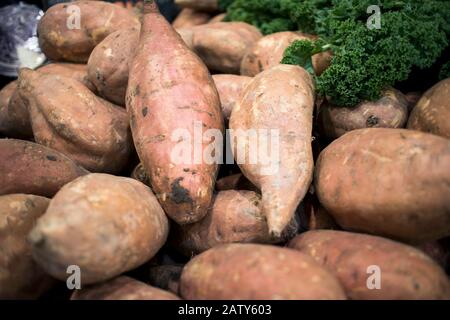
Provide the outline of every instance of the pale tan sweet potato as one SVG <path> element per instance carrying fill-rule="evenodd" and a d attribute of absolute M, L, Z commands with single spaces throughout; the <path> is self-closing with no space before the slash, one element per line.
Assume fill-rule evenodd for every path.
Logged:
<path fill-rule="evenodd" d="M 139 40 L 139 25 L 131 28 L 119 30 L 106 37 L 100 44 L 95 47 L 90 56 L 88 62 L 88 72 L 90 81 L 94 84 L 100 96 L 118 105 L 125 106 L 125 96 L 128 82 L 129 70 L 130 65 Z"/>
<path fill-rule="evenodd" d="M 11 139 L 0 139 L 0 178 L 0 195 L 19 193 L 31 194 L 49 197 L 51 197 L 64 185 L 80 176 L 88 174 L 87 171 L 65 156 L 57 151 L 35 143 L 26 141 Z"/>
<path fill-rule="evenodd" d="M 33 299 L 37 298 L 46 291 L 51 288 L 55 281 L 42 270 L 32 259 L 30 246 L 26 242 L 26 237 L 38 218 L 44 213 L 49 203 L 49 199 L 39 196 L 20 194 L 13 194 L 0 197 L 0 299 Z"/>
<path fill-rule="evenodd" d="M 185 8 L 181 10 L 181 11 L 174 21 L 172 22 L 172 26 L 175 28 L 179 28 L 190 27 L 207 23 L 210 19 L 211 18 L 210 14 L 205 12 L 199 11 L 189 8 Z"/>
<path fill-rule="evenodd" d="M 218 0 L 175 0 L 175 4 L 181 8 L 189 8 L 198 10 L 203 11 L 208 11 L 213 12 L 218 10 L 219 8 L 219 4 Z"/>
<path fill-rule="evenodd" d="M 261 196 L 255 192 L 242 190 L 241 191 L 229 190 L 220 192 L 215 196 L 213 205 L 204 219 L 196 223 L 174 228 L 172 243 L 176 249 L 186 256 L 191 256 L 200 253 L 220 244 L 231 243 L 274 243 L 286 241 L 291 238 L 296 234 L 298 226 L 297 222 L 294 218 L 289 226 L 281 236 L 277 238 L 273 238 L 269 235 L 267 222 L 261 211 Z"/>
<path fill-rule="evenodd" d="M 437 239 L 450 235 L 450 140 L 441 137 L 417 131 L 403 129 L 372 128 L 351 131 L 333 142 L 321 153 L 316 165 L 315 178 L 316 192 L 321 203 L 341 227 L 347 230 L 357 230 L 410 242 L 420 242 Z"/>
<path fill-rule="evenodd" d="M 276 65 L 280 64 L 285 50 L 296 40 L 315 40 L 315 36 L 298 32 L 285 31 L 267 35 L 257 41 L 250 50 L 248 50 L 242 60 L 240 68 L 240 75 L 253 76 Z M 314 70 L 317 75 L 319 75 L 330 65 L 331 59 L 331 52 L 325 52 L 314 55 L 312 59 Z"/>
<path fill-rule="evenodd" d="M 167 291 L 154 287 L 148 285 L 142 282 L 126 276 L 121 276 L 108 281 L 83 288 L 74 292 L 71 297 L 71 300 L 179 300 L 179 297 Z"/>
<path fill-rule="evenodd" d="M 450 299 L 450 283 L 444 271 L 426 255 L 420 251 L 412 247 L 380 237 L 339 231 L 325 230 L 307 231 L 290 241 L 289 247 L 293 248 L 312 257 L 320 264 L 332 272 L 339 280 L 344 288 L 347 295 L 350 299 Z M 371 287 L 377 284 L 374 278 L 378 271 L 380 276 L 379 289 Z"/>
<path fill-rule="evenodd" d="M 213 75 L 213 79 L 218 91 L 220 99 L 222 110 L 223 115 L 225 120 L 228 121 L 231 115 L 231 112 L 236 102 L 240 97 L 240 95 L 245 87 L 250 81 L 253 78 L 249 77 L 236 75 L 226 74 L 216 74 L 218 75 Z"/>
<path fill-rule="evenodd" d="M 118 30 L 139 25 L 138 17 L 128 10 L 119 6 L 109 3 L 98 1 L 73 1 L 75 2 L 57 4 L 49 8 L 41 19 L 38 25 L 38 30 L 39 44 L 42 51 L 50 60 L 58 61 L 87 62 L 90 55 L 95 46 L 101 42 L 108 35 Z"/>
<path fill-rule="evenodd" d="M 130 118 L 134 141 L 139 157 L 150 177 L 151 185 L 166 213 L 179 224 L 193 223 L 205 216 L 211 203 L 218 167 L 217 160 L 201 157 L 211 148 L 222 147 L 211 139 L 204 139 L 198 147 L 194 140 L 194 129 L 199 128 L 222 135 L 223 129 L 223 120 L 217 90 L 205 65 L 186 45 L 177 33 L 159 12 L 155 2 L 144 3 L 144 16 L 138 48 L 131 67 L 126 102 Z M 201 149 L 200 158 L 193 159 L 191 152 L 175 153 L 181 149 L 195 148 Z M 182 135 L 188 140 L 180 139 Z"/>
<path fill-rule="evenodd" d="M 256 186 L 261 190 L 263 213 L 268 221 L 270 233 L 278 237 L 291 220 L 297 207 L 305 195 L 311 183 L 314 165 L 311 142 L 312 138 L 312 120 L 314 104 L 314 92 L 312 80 L 309 74 L 299 66 L 287 65 L 278 65 L 257 75 L 245 88 L 238 103 L 234 107 L 230 121 L 230 135 L 235 147 L 233 149 L 234 156 L 244 175 Z M 252 142 L 252 138 L 248 139 L 250 132 L 254 132 L 257 143 Z"/>
<path fill-rule="evenodd" d="M 407 128 L 435 134 L 450 139 L 450 77 L 440 82 L 427 91 L 420 99 L 412 111 L 408 121 Z"/>
<path fill-rule="evenodd" d="M 202 59 L 209 69 L 224 73 L 239 74 L 241 62 L 245 54 L 262 36 L 259 30 L 255 27 L 249 24 L 242 22 L 216 22 L 192 27 L 191 49 Z M 189 45 L 189 40 L 184 41 Z"/>
<path fill-rule="evenodd" d="M 260 300 L 285 299 L 289 300 L 318 299 L 345 299 L 345 295 L 341 286 L 338 281 L 333 275 L 323 268 L 310 257 L 291 249 L 265 245 L 247 244 L 228 244 L 215 247 L 193 258 L 183 269 L 180 282 L 180 295 L 186 299 L 201 299 Z"/>
<path fill-rule="evenodd" d="M 168 220 L 165 215 L 156 198 L 148 187 L 134 179 L 103 174 L 90 174 L 74 181 L 63 187 L 51 201 L 46 213 L 40 218 L 28 238 L 32 246 L 33 257 L 46 272 L 61 280 L 65 280 L 67 276 L 66 270 L 69 265 L 76 265 L 80 267 L 81 275 L 81 285 L 96 283 L 112 278 L 137 267 L 152 258 L 166 241 L 169 228 Z"/>
<path fill-rule="evenodd" d="M 44 74 L 28 69 L 20 69 L 19 90 L 21 97 L 26 101 L 30 116 L 35 141 L 61 152 L 90 171 L 113 173 L 119 172 L 128 159 L 131 147 L 131 137 L 128 116 L 125 110 L 96 96 L 79 81 L 66 77 L 50 74 Z M 52 92 L 51 96 L 47 92 Z"/>
<path fill-rule="evenodd" d="M 383 92 L 382 97 L 378 100 L 373 102 L 369 101 L 362 102 L 353 108 L 341 107 L 326 103 L 320 107 L 320 111 L 318 116 L 319 120 L 319 126 L 322 133 L 330 139 L 335 139 L 352 130 L 366 128 L 401 128 L 405 127 L 408 117 L 408 103 L 405 97 L 400 91 L 393 89 L 388 89 Z"/>

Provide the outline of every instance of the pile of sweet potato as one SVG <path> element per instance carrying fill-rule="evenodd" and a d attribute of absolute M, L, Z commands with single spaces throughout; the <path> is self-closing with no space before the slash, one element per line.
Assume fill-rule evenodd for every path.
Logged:
<path fill-rule="evenodd" d="M 449 261 L 450 205 L 450 79 L 443 80 L 416 99 L 388 87 L 379 101 L 366 101 L 351 109 L 330 105 L 316 95 L 314 79 L 303 67 L 280 64 L 284 50 L 295 40 L 316 37 L 288 31 L 264 36 L 254 27 L 242 22 L 224 22 L 215 1 L 176 1 L 183 9 L 172 25 L 160 14 L 155 1 L 145 0 L 141 12 L 100 1 L 74 1 L 70 5 L 79 7 L 81 28 L 68 24 L 67 3 L 52 6 L 38 23 L 39 44 L 51 63 L 35 70 L 21 68 L 18 79 L 0 90 L 0 299 L 51 299 L 54 292 L 65 292 L 70 299 L 450 299 Z M 328 67 L 332 52 L 315 55 L 312 61 L 317 74 Z M 81 288 L 68 285 L 78 276 Z"/>

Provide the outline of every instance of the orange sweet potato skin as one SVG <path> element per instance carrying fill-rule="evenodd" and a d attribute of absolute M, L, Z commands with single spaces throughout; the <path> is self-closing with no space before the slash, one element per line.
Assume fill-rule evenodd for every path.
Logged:
<path fill-rule="evenodd" d="M 261 197 L 256 192 L 242 190 L 240 191 L 230 190 L 220 192 L 215 196 L 213 205 L 204 219 L 196 223 L 183 226 L 174 229 L 172 242 L 175 247 L 186 256 L 191 256 L 200 253 L 220 244 L 231 243 L 273 243 L 286 241 L 296 233 L 298 225 L 294 219 L 291 224 L 284 234 L 280 237 L 276 239 L 270 236 L 268 230 L 267 222 L 261 211 L 261 207 L 260 203 Z"/>
<path fill-rule="evenodd" d="M 284 299 L 290 300 L 317 299 L 346 299 L 342 288 L 337 279 L 324 269 L 310 257 L 290 249 L 271 246 L 250 244 L 228 244 L 213 248 L 191 259 L 183 270 L 180 282 L 180 295 L 186 299 L 200 299 L 261 300 Z"/>
<path fill-rule="evenodd" d="M 244 22 L 216 22 L 192 27 L 192 50 L 202 59 L 209 69 L 224 73 L 239 74 L 241 62 L 246 52 L 263 36 L 257 28 Z"/>
<path fill-rule="evenodd" d="M 33 299 L 37 298 L 51 287 L 55 281 L 50 276 L 46 275 L 40 267 L 32 260 L 30 247 L 26 242 L 26 237 L 38 218 L 44 213 L 49 203 L 49 199 L 39 196 L 20 194 L 13 194 L 0 197 L 0 299 Z"/>
<path fill-rule="evenodd" d="M 86 64 L 66 63 L 58 63 L 50 63 L 43 66 L 35 70 L 42 73 L 47 74 L 53 74 L 72 78 L 81 82 L 82 83 L 93 92 L 95 93 L 96 89 L 92 82 L 89 80 L 88 73 L 88 67 Z"/>
<path fill-rule="evenodd" d="M 418 130 L 438 135 L 450 139 L 450 78 L 441 81 L 426 92 L 418 102 L 411 113 L 408 122 L 408 129 Z"/>
<path fill-rule="evenodd" d="M 42 51 L 50 60 L 57 61 L 87 62 L 90 55 L 95 46 L 99 43 L 107 36 L 113 32 L 125 28 L 139 25 L 138 18 L 132 12 L 113 4 L 99 1 L 74 1 L 73 3 L 67 4 L 57 4 L 49 8 L 38 24 L 38 30 L 39 44 Z M 77 14 L 71 9 L 79 7 L 79 29 L 76 23 L 76 18 Z"/>
<path fill-rule="evenodd" d="M 323 230 L 316 230 L 304 233 L 291 240 L 289 247 L 311 256 L 320 264 L 333 272 L 342 284 L 348 297 L 353 299 L 450 299 L 450 283 L 444 271 L 424 253 L 412 247 L 380 237 L 341 231 Z M 368 289 L 367 284 L 368 278 L 371 274 L 367 270 L 371 265 L 378 266 L 381 273 L 380 289 Z"/>
<path fill-rule="evenodd" d="M 38 144 L 26 141 L 11 139 L 0 139 L 0 175 L 2 178 L 0 181 L 0 195 L 19 193 L 31 194 L 51 197 L 65 184 L 79 177 L 88 173 L 87 171 L 65 156 L 57 151 Z"/>
<path fill-rule="evenodd" d="M 297 32 L 286 31 L 271 34 L 263 37 L 252 46 L 246 53 L 242 60 L 240 68 L 240 74 L 247 76 L 254 76 L 261 72 L 279 64 L 283 57 L 284 52 L 290 44 L 296 40 L 311 40 L 315 38 L 314 36 Z M 323 53 L 317 54 L 312 57 L 313 66 L 316 74 L 319 75 L 328 67 L 331 62 L 331 55 L 328 51 Z"/>
<path fill-rule="evenodd" d="M 245 88 L 238 103 L 234 107 L 230 120 L 231 138 L 236 146 L 233 150 L 234 156 L 243 173 L 262 193 L 263 212 L 268 221 L 269 228 L 271 233 L 279 236 L 283 230 L 291 220 L 298 205 L 306 194 L 312 180 L 314 166 L 311 142 L 312 138 L 312 122 L 314 103 L 314 93 L 312 80 L 309 74 L 303 69 L 297 66 L 287 65 L 278 65 L 257 75 Z M 256 153 L 254 147 L 239 130 L 246 132 L 250 130 L 258 130 L 259 142 L 264 134 L 261 130 L 270 130 L 271 135 L 274 129 L 278 135 L 278 145 L 271 152 L 272 166 L 266 165 L 261 156 L 257 161 L 243 160 L 243 154 L 247 160 Z M 264 173 L 261 169 L 271 169 Z"/>
<path fill-rule="evenodd" d="M 408 117 L 408 103 L 405 97 L 400 91 L 393 89 L 388 89 L 383 92 L 382 96 L 379 100 L 372 102 L 363 102 L 353 108 L 339 107 L 327 103 L 321 106 L 319 114 L 319 127 L 326 137 L 331 139 L 335 139 L 352 130 L 366 128 L 376 128 L 380 127 L 387 128 L 403 128 L 406 124 Z"/>
<path fill-rule="evenodd" d="M 4 135 L 8 135 L 14 129 L 9 118 L 8 111 L 8 107 L 11 99 L 13 95 L 17 88 L 17 81 L 12 81 L 2 88 L 0 92 L 0 134 Z"/>
<path fill-rule="evenodd" d="M 179 297 L 167 291 L 150 286 L 144 283 L 126 276 L 121 276 L 106 282 L 84 288 L 80 290 L 76 291 L 72 294 L 71 300 L 179 300 Z"/>
<path fill-rule="evenodd" d="M 417 131 L 402 129 L 372 128 L 351 131 L 333 142 L 321 153 L 316 165 L 315 178 L 315 186 L 319 200 L 340 226 L 347 230 L 357 230 L 410 242 L 420 242 L 437 239 L 450 235 L 450 141 L 441 137 Z"/>
<path fill-rule="evenodd" d="M 220 99 L 222 110 L 223 115 L 225 120 L 228 121 L 231 115 L 232 110 L 235 104 L 239 99 L 242 92 L 245 86 L 249 83 L 252 78 L 250 77 L 236 75 L 226 74 L 216 74 L 218 75 L 213 75 L 213 79 L 218 91 Z"/>
<path fill-rule="evenodd" d="M 57 150 L 66 155 L 90 171 L 114 173 L 119 172 L 128 159 L 131 147 L 131 135 L 129 129 L 128 116 L 125 110 L 106 101 L 96 96 L 80 82 L 74 79 L 52 74 L 44 74 L 26 69 L 20 71 L 19 89 L 21 97 L 27 102 L 35 140 L 39 143 Z M 52 91 L 52 95 L 47 94 Z"/>
<path fill-rule="evenodd" d="M 210 16 L 209 14 L 204 12 L 198 11 L 188 8 L 183 8 L 177 17 L 172 23 L 173 28 L 193 27 L 191 26 L 201 25 L 206 23 L 210 20 Z"/>
<path fill-rule="evenodd" d="M 180 142 L 171 136 L 179 129 L 189 133 L 191 138 L 190 147 L 194 147 L 193 134 L 196 123 L 201 125 L 204 129 L 214 129 L 219 132 L 223 132 L 223 122 L 217 90 L 206 67 L 194 53 L 190 51 L 177 33 L 157 11 L 156 3 L 144 4 L 144 15 L 139 45 L 131 67 L 126 101 L 127 109 L 129 113 L 134 142 L 140 159 L 149 175 L 153 190 L 159 199 L 166 213 L 179 224 L 193 223 L 205 216 L 211 202 L 218 167 L 216 163 L 208 164 L 202 159 L 198 162 L 188 158 L 179 163 L 173 164 L 173 152 Z M 211 141 L 203 141 L 202 150 L 208 146 Z"/>
<path fill-rule="evenodd" d="M 94 84 L 100 96 L 118 105 L 125 106 L 125 96 L 128 82 L 129 68 L 139 40 L 139 26 L 130 28 L 119 30 L 106 37 L 100 44 L 95 47 L 90 56 L 88 62 L 88 72 L 90 81 Z"/>
<path fill-rule="evenodd" d="M 27 238 L 32 245 L 32 256 L 46 272 L 61 280 L 65 280 L 67 276 L 66 270 L 69 265 L 76 265 L 80 267 L 82 278 L 82 285 L 100 282 L 114 277 L 139 266 L 153 257 L 166 241 L 169 228 L 168 220 L 165 215 L 156 198 L 148 187 L 137 181 L 130 178 L 120 177 L 104 174 L 90 174 L 65 185 L 52 199 L 46 212 L 39 220 Z"/>

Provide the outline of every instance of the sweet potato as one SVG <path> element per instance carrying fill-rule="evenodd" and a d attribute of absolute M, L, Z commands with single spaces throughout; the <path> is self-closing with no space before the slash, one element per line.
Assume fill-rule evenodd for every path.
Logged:
<path fill-rule="evenodd" d="M 10 100 L 17 88 L 17 81 L 12 81 L 0 90 L 0 135 L 10 135 L 10 132 L 14 129 L 9 118 L 8 112 L 8 108 Z"/>
<path fill-rule="evenodd" d="M 286 241 L 294 236 L 297 232 L 298 224 L 295 218 L 279 239 L 270 237 L 268 230 L 267 222 L 261 211 L 260 201 L 261 197 L 256 192 L 240 190 L 242 191 L 229 190 L 220 192 L 215 196 L 213 205 L 204 219 L 196 223 L 178 227 L 174 229 L 172 242 L 175 248 L 181 252 L 186 256 L 191 256 L 200 253 L 220 244 L 240 242 L 238 243 L 273 243 Z"/>
<path fill-rule="evenodd" d="M 307 231 L 290 241 L 289 247 L 293 248 L 312 257 L 320 264 L 332 272 L 340 281 L 349 299 L 448 299 L 450 295 L 450 284 L 448 278 L 441 268 L 422 252 L 412 247 L 380 237 L 339 231 L 325 230 Z M 369 278 L 376 273 L 372 271 L 373 266 L 377 267 L 380 275 L 380 288 L 368 288 L 377 283 Z"/>
<path fill-rule="evenodd" d="M 346 299 L 342 288 L 337 279 L 308 256 L 291 249 L 281 248 L 272 246 L 251 244 L 228 244 L 213 248 L 193 258 L 183 269 L 180 282 L 180 295 L 186 299 L 211 299 L 250 300 L 293 299 L 297 300 L 310 299 Z"/>
<path fill-rule="evenodd" d="M 210 70 L 212 70 L 224 73 L 239 74 L 241 62 L 245 54 L 262 36 L 257 28 L 244 22 L 218 22 L 192 27 L 192 42 L 185 40 L 188 45 L 191 44 L 191 49 L 203 60 Z"/>
<path fill-rule="evenodd" d="M 443 80 L 434 86 L 425 93 L 413 109 L 409 118 L 407 127 L 410 129 L 431 133 L 450 139 L 450 124 L 449 120 L 450 116 L 450 78 Z"/>
<path fill-rule="evenodd" d="M 210 23 L 223 22 L 224 18 L 225 20 L 226 14 L 227 13 L 223 13 L 219 14 L 213 17 L 208 23 Z"/>
<path fill-rule="evenodd" d="M 302 67 L 289 65 L 278 65 L 257 75 L 245 88 L 238 103 L 234 107 L 230 121 L 230 135 L 235 147 L 232 149 L 235 158 L 243 173 L 262 193 L 262 207 L 263 213 L 267 219 L 270 233 L 278 237 L 292 218 L 298 205 L 306 194 L 312 180 L 313 168 L 313 157 L 311 144 L 312 136 L 312 120 L 314 104 L 314 94 L 311 76 Z M 254 132 L 258 140 L 255 151 L 255 144 L 248 140 L 250 131 Z M 271 145 L 269 153 L 266 151 L 269 141 Z"/>
<path fill-rule="evenodd" d="M 247 84 L 250 82 L 251 78 L 249 77 L 236 75 L 224 74 L 219 74 L 217 75 L 213 75 L 213 79 L 218 91 L 220 99 L 222 110 L 223 115 L 225 120 L 228 121 L 231 115 L 231 112 L 236 102 L 239 98 L 241 93 Z"/>
<path fill-rule="evenodd" d="M 114 173 L 119 172 L 126 162 L 130 153 L 131 137 L 129 130 L 128 116 L 125 110 L 106 101 L 96 96 L 86 87 L 78 81 L 70 78 L 57 75 L 44 74 L 28 69 L 20 69 L 19 89 L 21 97 L 26 100 L 30 115 L 35 141 L 52 148 L 66 155 L 90 171 Z M 52 92 L 51 96 L 47 92 Z"/>
<path fill-rule="evenodd" d="M 339 107 L 327 103 L 321 106 L 319 114 L 319 126 L 324 135 L 330 139 L 336 139 L 349 131 L 357 129 L 377 127 L 390 128 L 403 128 L 406 124 L 408 117 L 408 103 L 405 97 L 400 91 L 393 89 L 386 89 L 379 100 L 373 102 L 369 101 L 362 102 L 353 108 Z"/>
<path fill-rule="evenodd" d="M 153 266 L 149 268 L 148 275 L 148 281 L 151 285 L 162 289 L 167 290 L 175 294 L 178 294 L 179 288 L 179 280 L 183 269 L 183 265 L 161 265 L 157 266 Z"/>
<path fill-rule="evenodd" d="M 123 106 L 125 105 L 125 96 L 128 82 L 129 70 L 130 64 L 138 43 L 139 37 L 139 26 L 130 28 L 119 30 L 106 37 L 100 44 L 95 47 L 90 56 L 88 62 L 88 72 L 90 81 L 94 84 L 100 96 L 116 104 Z"/>
<path fill-rule="evenodd" d="M 51 74 L 69 77 L 73 79 L 77 80 L 83 84 L 93 92 L 96 93 L 96 88 L 93 84 L 89 79 L 88 74 L 88 65 L 84 64 L 68 63 L 49 63 L 35 70 L 42 73 L 47 74 Z"/>
<path fill-rule="evenodd" d="M 109 279 L 135 268 L 152 258 L 165 242 L 168 234 L 169 225 L 166 217 L 156 198 L 149 188 L 134 179 L 103 174 L 90 174 L 74 181 L 63 187 L 51 201 L 45 214 L 38 220 L 37 224 L 28 237 L 31 244 L 33 257 L 46 272 L 61 280 L 65 280 L 67 276 L 66 270 L 69 265 L 76 265 L 80 267 L 82 285 L 94 283 Z"/>
<path fill-rule="evenodd" d="M 148 285 L 142 282 L 126 276 L 121 276 L 103 283 L 90 286 L 74 292 L 72 295 L 71 300 L 180 300 L 177 296 L 169 292 Z"/>
<path fill-rule="evenodd" d="M 218 10 L 219 8 L 219 4 L 218 0 L 175 0 L 175 4 L 181 8 L 189 8 L 198 10 L 202 11 L 213 12 Z"/>
<path fill-rule="evenodd" d="M 42 51 L 50 60 L 57 61 L 87 62 L 90 55 L 95 46 L 101 42 L 108 35 L 118 30 L 139 25 L 139 21 L 136 15 L 126 9 L 112 4 L 99 1 L 74 1 L 73 3 L 67 4 L 57 4 L 49 8 L 41 19 L 38 25 L 38 30 L 39 44 Z"/>
<path fill-rule="evenodd" d="M 52 286 L 54 280 L 43 272 L 43 270 L 32 260 L 30 247 L 26 242 L 26 236 L 34 225 L 38 217 L 44 213 L 49 203 L 49 199 L 39 196 L 19 194 L 13 194 L 0 197 L 0 299 L 33 299 L 37 298 Z"/>
<path fill-rule="evenodd" d="M 216 183 L 216 190 L 218 191 L 235 190 L 246 190 L 253 191 L 259 193 L 259 192 L 258 188 L 251 183 L 242 173 L 238 173 L 240 174 L 236 174 L 229 176 L 227 176 L 217 180 Z"/>
<path fill-rule="evenodd" d="M 347 230 L 357 230 L 410 242 L 420 242 L 439 239 L 450 234 L 450 141 L 441 137 L 421 132 L 403 129 L 371 128 L 351 131 L 333 142 L 320 154 L 315 170 L 315 186 L 319 200 L 340 226 Z"/>
<path fill-rule="evenodd" d="M 186 149 L 201 148 L 201 154 L 215 143 L 204 139 L 199 146 L 194 142 L 193 134 L 197 127 L 214 130 L 215 133 L 223 131 L 223 122 L 217 90 L 205 65 L 185 44 L 182 39 L 159 12 L 155 2 L 151 1 L 144 3 L 144 16 L 138 48 L 131 67 L 126 103 L 130 118 L 134 141 L 139 157 L 150 177 L 151 185 L 166 213 L 179 224 L 192 223 L 204 217 L 211 202 L 218 166 L 217 162 L 210 163 L 203 158 L 191 159 L 191 151 L 182 159 L 174 159 L 173 155 L 177 148 Z M 186 141 L 177 136 L 181 132 L 189 136 Z"/>
<path fill-rule="evenodd" d="M 208 13 L 191 9 L 189 8 L 183 8 L 177 17 L 172 23 L 173 28 L 193 27 L 191 26 L 201 25 L 206 23 L 210 20 L 210 16 Z"/>
<path fill-rule="evenodd" d="M 79 177 L 88 173 L 87 171 L 59 152 L 38 144 L 26 141 L 11 139 L 0 139 L 0 178 L 0 195 L 18 193 L 32 194 L 42 196 L 51 197 L 65 184 Z"/>
<path fill-rule="evenodd" d="M 276 65 L 280 64 L 285 50 L 296 40 L 310 40 L 315 39 L 315 36 L 296 32 L 286 31 L 267 35 L 257 41 L 250 50 L 248 50 L 242 60 L 240 68 L 240 75 L 253 76 Z M 331 52 L 325 52 L 323 53 L 317 54 L 312 57 L 313 66 L 316 74 L 319 75 L 328 67 L 331 61 Z"/>

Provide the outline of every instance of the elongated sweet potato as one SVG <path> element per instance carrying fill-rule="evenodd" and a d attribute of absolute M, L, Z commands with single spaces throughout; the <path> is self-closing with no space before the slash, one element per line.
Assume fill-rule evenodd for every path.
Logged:
<path fill-rule="evenodd" d="M 50 63 L 43 66 L 35 70 L 42 73 L 47 74 L 51 74 L 69 77 L 73 79 L 77 80 L 82 83 L 93 92 L 96 93 L 96 88 L 93 83 L 89 80 L 88 73 L 88 64 L 68 63 L 64 63 L 62 62 L 58 63 Z"/>
<path fill-rule="evenodd" d="M 422 132 L 402 129 L 372 128 L 351 131 L 333 142 L 320 155 L 315 170 L 315 186 L 319 200 L 340 226 L 348 230 L 357 230 L 405 241 L 418 242 L 437 239 L 450 235 L 450 141 L 444 138 Z"/>
<path fill-rule="evenodd" d="M 72 4 L 65 3 L 57 4 L 49 8 L 41 19 L 38 25 L 38 30 L 39 44 L 42 51 L 50 60 L 58 61 L 87 62 L 90 55 L 95 46 L 111 33 L 121 29 L 139 25 L 139 21 L 136 15 L 126 9 L 113 4 L 99 1 L 74 1 Z"/>
<path fill-rule="evenodd" d="M 218 144 L 208 139 L 195 143 L 193 134 L 195 130 L 204 128 L 221 135 L 223 130 L 223 122 L 217 90 L 205 65 L 185 44 L 182 39 L 159 12 L 155 2 L 144 2 L 144 16 L 138 48 L 131 67 L 126 102 L 130 117 L 134 141 L 139 157 L 150 177 L 152 188 L 158 197 L 166 213 L 179 224 L 196 222 L 206 215 L 211 200 L 218 168 L 217 162 L 212 159 L 205 160 L 204 153 L 208 151 L 207 147 Z M 177 150 L 193 149 L 201 151 L 200 158 L 192 159 L 191 150 L 178 157 Z"/>
<path fill-rule="evenodd" d="M 11 139 L 0 139 L 0 178 L 0 195 L 18 193 L 32 194 L 51 197 L 65 184 L 79 177 L 88 173 L 87 171 L 65 156 L 57 151 L 38 144 L 26 141 Z"/>
<path fill-rule="evenodd" d="M 72 159 L 90 171 L 114 173 L 120 171 L 127 160 L 130 152 L 131 136 L 129 129 L 128 116 L 125 110 L 106 101 L 96 96 L 79 81 L 58 75 L 43 74 L 29 69 L 22 69 L 20 72 L 19 89 L 21 97 L 26 100 L 30 115 L 35 141 L 59 151 Z M 51 96 L 47 92 L 52 92 Z"/>
<path fill-rule="evenodd" d="M 253 76 L 280 63 L 283 57 L 284 52 L 288 46 L 292 44 L 296 40 L 311 40 L 315 38 L 315 36 L 296 32 L 287 31 L 270 34 L 265 36 L 255 43 L 251 49 L 244 55 L 240 68 L 240 75 Z M 316 74 L 320 75 L 329 65 L 331 61 L 331 55 L 328 51 L 323 53 L 317 54 L 312 57 L 313 66 Z"/>
<path fill-rule="evenodd" d="M 179 28 L 190 27 L 207 23 L 210 19 L 211 15 L 205 12 L 195 10 L 188 8 L 183 8 L 177 17 L 172 23 L 173 28 Z"/>
<path fill-rule="evenodd" d="M 213 205 L 204 219 L 196 223 L 178 227 L 173 230 L 173 245 L 186 256 L 191 256 L 200 253 L 220 244 L 231 243 L 274 243 L 286 241 L 294 236 L 297 232 L 298 224 L 294 218 L 291 224 L 279 238 L 273 238 L 269 235 L 267 222 L 261 211 L 260 201 L 261 197 L 256 192 L 242 190 L 240 191 L 229 190 L 220 192 L 215 196 Z"/>
<path fill-rule="evenodd" d="M 142 282 L 126 276 L 121 276 L 103 283 L 90 286 L 74 292 L 72 295 L 71 300 L 179 300 L 179 297 L 167 291 L 150 286 Z"/>
<path fill-rule="evenodd" d="M 239 74 L 241 62 L 245 54 L 262 36 L 257 28 L 244 22 L 217 22 L 196 26 L 191 28 L 192 32 L 192 39 L 185 41 L 198 56 L 203 60 L 210 70 L 212 70 L 224 73 Z"/>
<path fill-rule="evenodd" d="M 228 244 L 213 248 L 193 258 L 185 267 L 181 276 L 180 287 L 180 295 L 186 299 L 215 299 L 248 300 L 294 299 L 299 300 L 308 299 L 345 299 L 345 295 L 341 286 L 336 278 L 307 255 L 289 249 L 265 245 L 247 244 Z"/>
<path fill-rule="evenodd" d="M 309 255 L 333 273 L 340 281 L 343 286 L 348 297 L 352 299 L 450 299 L 450 283 L 444 271 L 426 255 L 417 249 L 403 244 L 379 237 L 340 231 L 324 230 L 316 231 L 309 231 L 298 236 L 291 241 L 289 246 Z M 377 284 L 376 276 L 379 276 L 379 283 Z"/>
<path fill-rule="evenodd" d="M 165 242 L 167 237 L 169 228 L 168 221 L 156 198 L 149 188 L 134 179 L 103 174 L 90 174 L 74 181 L 63 187 L 51 201 L 46 213 L 40 218 L 28 238 L 32 246 L 33 257 L 45 271 L 57 278 L 63 280 L 67 278 L 66 268 L 70 265 L 76 265 L 80 267 L 82 285 L 103 281 L 114 277 L 124 272 L 135 268 L 152 258 Z"/>
<path fill-rule="evenodd" d="M 49 199 L 42 197 L 32 195 L 18 194 L 13 194 L 0 197 L 0 299 L 34 299 L 39 297 L 43 293 L 50 288 L 55 281 L 49 276 L 32 260 L 30 247 L 26 242 L 26 237 L 38 218 L 44 213 L 49 203 Z"/>
<path fill-rule="evenodd" d="M 244 175 L 261 190 L 263 214 L 266 216 L 271 234 L 279 236 L 283 230 L 291 220 L 298 205 L 306 194 L 312 180 L 313 168 L 313 159 L 311 142 L 312 138 L 312 120 L 314 104 L 314 91 L 311 77 L 305 70 L 297 66 L 287 65 L 278 65 L 257 75 L 245 88 L 240 100 L 234 107 L 230 121 L 230 135 L 235 147 L 233 149 L 234 156 Z"/>
<path fill-rule="evenodd" d="M 389 89 L 384 92 L 382 96 L 378 101 L 370 102 L 363 102 L 353 108 L 340 107 L 334 106 L 328 103 L 321 106 L 318 118 L 321 131 L 330 139 L 335 139 L 352 130 L 366 128 L 378 127 L 389 128 L 403 128 L 406 124 L 408 117 L 408 103 L 405 97 L 400 91 L 393 89 Z"/>
<path fill-rule="evenodd" d="M 0 135 L 5 135 L 10 136 L 10 132 L 15 128 L 11 125 L 11 121 L 9 118 L 8 111 L 8 107 L 11 99 L 13 95 L 17 88 L 17 81 L 12 81 L 2 88 L 0 92 Z"/>
<path fill-rule="evenodd" d="M 175 0 L 175 3 L 181 8 L 189 8 L 198 10 L 203 11 L 209 11 L 213 12 L 218 10 L 219 8 L 218 0 Z"/>
<path fill-rule="evenodd" d="M 450 77 L 440 82 L 427 91 L 420 99 L 411 113 L 408 123 L 408 129 L 418 130 L 431 133 L 445 137 L 450 139 Z"/>
<path fill-rule="evenodd" d="M 128 82 L 129 70 L 130 65 L 139 40 L 139 26 L 130 28 L 119 30 L 111 34 L 107 37 L 98 45 L 94 49 L 89 57 L 88 66 L 89 79 L 95 86 L 100 96 L 116 104 L 123 106 L 125 105 L 125 96 Z"/>
<path fill-rule="evenodd" d="M 249 77 L 236 75 L 224 74 L 219 74 L 217 75 L 213 75 L 213 79 L 218 91 L 220 99 L 222 110 L 223 115 L 225 120 L 228 121 L 231 115 L 231 112 L 237 100 L 239 100 L 241 92 L 242 92 L 246 85 L 250 82 L 251 78 Z"/>

